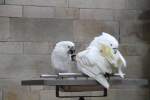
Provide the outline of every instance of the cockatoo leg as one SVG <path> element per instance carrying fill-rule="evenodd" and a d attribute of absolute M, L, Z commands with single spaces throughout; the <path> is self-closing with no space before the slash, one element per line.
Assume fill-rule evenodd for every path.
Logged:
<path fill-rule="evenodd" d="M 104 77 L 108 79 L 108 81 L 110 81 L 110 77 L 115 75 L 112 73 L 106 73 L 105 72 Z"/>
<path fill-rule="evenodd" d="M 121 68 L 118 68 L 118 73 L 116 73 L 113 75 L 120 76 L 122 78 L 124 78 L 125 74 L 122 72 Z"/>
<path fill-rule="evenodd" d="M 104 76 L 106 78 L 109 80 L 110 80 L 110 74 L 109 73 L 105 73 Z"/>

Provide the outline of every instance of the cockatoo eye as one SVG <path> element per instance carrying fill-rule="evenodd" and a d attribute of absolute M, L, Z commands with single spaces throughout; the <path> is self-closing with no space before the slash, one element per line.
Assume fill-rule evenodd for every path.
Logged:
<path fill-rule="evenodd" d="M 112 44 L 109 45 L 112 46 Z"/>
<path fill-rule="evenodd" d="M 69 49 L 72 47 L 68 46 Z"/>

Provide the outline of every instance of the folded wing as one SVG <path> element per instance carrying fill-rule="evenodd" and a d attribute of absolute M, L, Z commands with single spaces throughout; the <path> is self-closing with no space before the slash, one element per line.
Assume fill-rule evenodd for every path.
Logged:
<path fill-rule="evenodd" d="M 82 71 L 82 72 L 90 77 L 94 78 L 96 80 L 106 88 L 109 88 L 109 84 L 105 77 L 104 76 L 102 69 L 99 67 L 93 58 L 95 58 L 93 54 L 93 56 L 88 55 L 90 54 L 88 50 L 84 50 L 86 51 L 83 51 L 79 53 L 78 54 L 76 58 L 77 62 L 77 66 L 80 68 L 78 69 Z"/>

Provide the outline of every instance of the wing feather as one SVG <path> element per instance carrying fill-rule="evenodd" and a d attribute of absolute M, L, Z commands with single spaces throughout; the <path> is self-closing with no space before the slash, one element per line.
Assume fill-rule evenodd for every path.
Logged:
<path fill-rule="evenodd" d="M 88 54 L 91 54 L 87 51 L 89 50 L 84 50 L 86 51 L 83 51 L 77 54 L 76 61 L 77 59 L 77 65 L 82 72 L 90 77 L 94 78 L 95 79 L 106 88 L 109 88 L 109 84 L 103 75 L 103 73 L 100 68 L 101 67 L 98 67 L 94 59 L 91 58 L 93 57 L 89 57 Z"/>
<path fill-rule="evenodd" d="M 110 46 L 103 44 L 101 44 L 101 49 L 102 57 L 103 55 L 106 59 L 113 67 L 117 68 L 121 66 L 126 66 L 126 61 L 125 60 L 119 51 L 117 49 L 117 53 L 115 54 L 113 50 Z"/>

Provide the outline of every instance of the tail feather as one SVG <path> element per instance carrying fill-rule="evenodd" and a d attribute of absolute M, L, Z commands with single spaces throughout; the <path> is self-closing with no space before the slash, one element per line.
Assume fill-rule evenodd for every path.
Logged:
<path fill-rule="evenodd" d="M 105 77 L 101 74 L 98 75 L 94 77 L 101 85 L 102 85 L 106 88 L 109 89 L 109 84 Z"/>
<path fill-rule="evenodd" d="M 82 68 L 82 72 L 84 73 L 90 77 L 94 78 L 96 80 L 102 85 L 106 88 L 109 89 L 109 84 L 105 77 L 101 74 L 96 75 L 88 70 L 84 68 Z"/>

